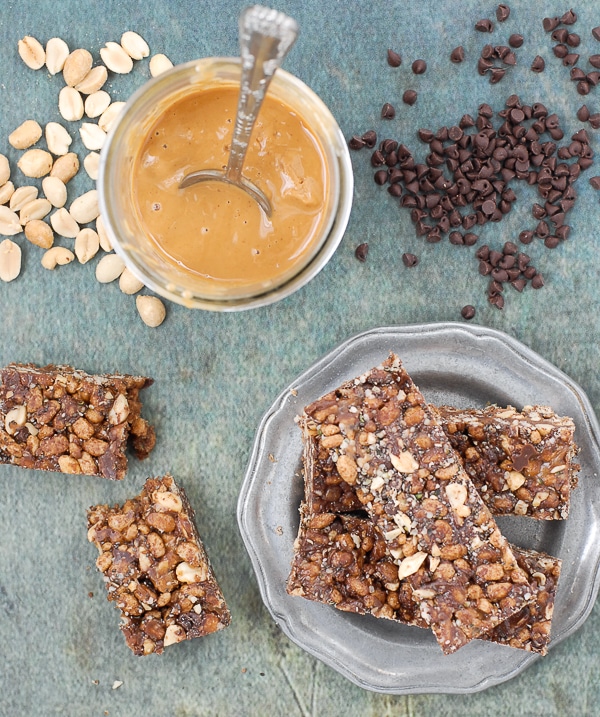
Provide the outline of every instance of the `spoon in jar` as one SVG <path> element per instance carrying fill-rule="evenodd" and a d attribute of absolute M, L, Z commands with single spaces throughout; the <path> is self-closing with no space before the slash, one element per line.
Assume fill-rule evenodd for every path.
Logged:
<path fill-rule="evenodd" d="M 241 54 L 241 80 L 237 111 L 228 164 L 225 170 L 205 169 L 189 173 L 181 181 L 179 187 L 183 189 L 199 182 L 210 181 L 220 181 L 232 184 L 244 190 L 255 200 L 269 217 L 272 211 L 270 202 L 261 189 L 242 176 L 242 170 L 251 134 L 272 77 L 295 42 L 298 31 L 297 23 L 291 18 L 280 12 L 258 5 L 243 10 L 239 22 L 239 35 Z"/>

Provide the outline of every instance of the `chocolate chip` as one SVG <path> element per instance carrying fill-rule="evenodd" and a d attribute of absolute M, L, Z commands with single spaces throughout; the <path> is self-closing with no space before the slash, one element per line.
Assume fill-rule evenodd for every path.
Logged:
<path fill-rule="evenodd" d="M 510 8 L 505 4 L 499 4 L 496 11 L 496 15 L 498 22 L 503 22 L 507 20 L 510 14 Z"/>
<path fill-rule="evenodd" d="M 519 241 L 524 244 L 530 244 L 533 240 L 533 232 L 530 230 L 524 230 L 520 232 L 519 237 Z"/>
<path fill-rule="evenodd" d="M 570 46 L 571 47 L 578 47 L 580 44 L 581 39 L 579 35 L 575 33 L 569 33 L 566 39 L 566 44 Z"/>
<path fill-rule="evenodd" d="M 551 38 L 559 43 L 565 43 L 567 39 L 569 34 L 567 28 L 558 28 L 552 33 Z"/>
<path fill-rule="evenodd" d="M 542 20 L 543 27 L 546 32 L 550 32 L 554 30 L 560 23 L 560 21 L 558 17 L 551 18 L 547 17 Z"/>
<path fill-rule="evenodd" d="M 600 113 L 594 113 L 589 116 L 589 122 L 590 126 L 594 129 L 599 129 L 600 127 Z"/>
<path fill-rule="evenodd" d="M 415 267 L 418 263 L 418 258 L 415 254 L 409 253 L 404 253 L 402 256 L 402 261 L 406 267 Z"/>
<path fill-rule="evenodd" d="M 547 248 L 552 249 L 556 248 L 559 244 L 560 240 L 557 236 L 553 235 L 549 235 L 544 239 L 544 243 Z"/>
<path fill-rule="evenodd" d="M 589 94 L 590 88 L 589 82 L 581 80 L 583 81 L 578 82 L 577 87 L 577 92 L 581 95 L 585 95 Z"/>
<path fill-rule="evenodd" d="M 381 117 L 384 119 L 393 119 L 395 116 L 395 108 L 389 103 L 385 103 L 382 108 L 381 113 Z"/>
<path fill-rule="evenodd" d="M 417 99 L 417 92 L 411 89 L 404 91 L 402 99 L 404 103 L 410 106 L 414 105 Z"/>
<path fill-rule="evenodd" d="M 562 44 L 559 44 L 553 47 L 553 54 L 557 57 L 561 59 L 565 57 L 568 53 L 568 49 L 566 45 Z"/>
<path fill-rule="evenodd" d="M 535 446 L 531 444 L 525 444 L 519 453 L 515 451 L 511 456 L 514 470 L 521 472 L 527 467 L 530 458 L 534 457 L 537 453 Z"/>
<path fill-rule="evenodd" d="M 537 289 L 538 289 L 544 286 L 544 281 L 543 277 L 540 273 L 536 273 L 531 280 L 531 284 L 532 288 Z"/>
<path fill-rule="evenodd" d="M 503 250 L 503 254 L 506 255 L 516 255 L 518 251 L 518 249 L 517 245 L 512 242 L 508 241 L 504 243 Z"/>
<path fill-rule="evenodd" d="M 387 183 L 388 177 L 388 171 L 383 169 L 377 171 L 374 175 L 374 179 L 375 183 L 381 186 Z"/>
<path fill-rule="evenodd" d="M 502 68 L 492 68 L 490 75 L 490 84 L 496 84 L 502 80 L 506 73 L 506 70 Z"/>
<path fill-rule="evenodd" d="M 367 258 L 369 247 L 368 243 L 362 243 L 356 247 L 355 252 L 355 256 L 359 261 L 364 263 Z"/>
<path fill-rule="evenodd" d="M 391 49 L 388 49 L 387 54 L 387 61 L 390 66 L 395 68 L 400 66 L 402 61 L 400 54 L 396 52 Z"/>
<path fill-rule="evenodd" d="M 475 26 L 475 30 L 482 32 L 488 32 L 488 33 L 493 31 L 493 24 L 490 19 L 485 18 L 480 20 L 476 22 Z"/>
<path fill-rule="evenodd" d="M 464 239 L 463 235 L 459 232 L 458 231 L 454 231 L 449 233 L 449 240 L 451 244 L 456 245 L 464 245 Z"/>
<path fill-rule="evenodd" d="M 591 31 L 592 35 L 596 40 L 600 41 L 600 26 L 596 27 L 594 27 Z"/>
<path fill-rule="evenodd" d="M 585 73 L 581 68 L 573 67 L 570 71 L 570 79 L 577 82 L 586 78 L 586 74 Z"/>
<path fill-rule="evenodd" d="M 368 148 L 372 148 L 376 145 L 377 141 L 377 135 L 374 130 L 369 130 L 363 134 L 361 138 L 365 143 Z"/>
<path fill-rule="evenodd" d="M 533 72 L 540 73 L 544 71 L 545 67 L 545 63 L 544 59 L 540 56 L 536 55 L 531 65 L 531 69 Z"/>
<path fill-rule="evenodd" d="M 414 74 L 424 74 L 427 68 L 427 65 L 425 61 L 421 59 L 416 59 L 412 64 L 412 70 Z"/>
<path fill-rule="evenodd" d="M 359 150 L 366 146 L 366 142 L 362 138 L 355 135 L 350 140 L 348 143 L 350 149 L 355 150 Z"/>
<path fill-rule="evenodd" d="M 575 53 L 569 53 L 562 58 L 562 62 L 564 66 L 571 67 L 577 63 L 579 59 L 580 55 Z"/>
<path fill-rule="evenodd" d="M 464 244 L 467 246 L 471 246 L 475 245 L 479 238 L 479 235 L 475 234 L 471 232 L 466 232 L 464 235 Z"/>
<path fill-rule="evenodd" d="M 589 63 L 594 67 L 596 68 L 600 68 L 600 54 L 594 54 L 596 55 L 591 55 L 588 59 Z"/>
<path fill-rule="evenodd" d="M 504 302 L 504 297 L 500 294 L 497 294 L 490 296 L 488 300 L 490 304 L 494 305 L 497 308 L 501 310 L 503 309 L 505 301 Z"/>
<path fill-rule="evenodd" d="M 598 85 L 600 82 L 600 72 L 596 71 L 592 72 L 591 72 L 586 75 L 586 79 L 589 84 L 594 87 Z"/>
<path fill-rule="evenodd" d="M 465 305 L 461 310 L 461 314 L 462 318 L 466 320 L 470 320 L 474 318 L 476 313 L 476 312 L 475 308 L 471 305 Z"/>
<path fill-rule="evenodd" d="M 524 39 L 522 35 L 515 33 L 510 35 L 508 42 L 509 45 L 514 48 L 519 48 L 523 45 Z"/>
<path fill-rule="evenodd" d="M 577 14 L 570 8 L 560 19 L 561 24 L 570 25 L 574 24 L 577 20 Z"/>
<path fill-rule="evenodd" d="M 464 49 L 461 45 L 453 49 L 450 55 L 450 61 L 456 64 L 463 62 L 465 55 Z"/>
<path fill-rule="evenodd" d="M 527 282 L 524 278 L 518 278 L 510 282 L 512 287 L 514 288 L 519 292 L 523 291 L 525 287 Z"/>
<path fill-rule="evenodd" d="M 387 192 L 394 197 L 398 197 L 402 196 L 402 188 L 400 184 L 396 183 L 389 185 Z"/>
<path fill-rule="evenodd" d="M 596 190 L 600 190 L 600 176 L 595 176 L 589 179 L 589 181 L 592 187 Z"/>

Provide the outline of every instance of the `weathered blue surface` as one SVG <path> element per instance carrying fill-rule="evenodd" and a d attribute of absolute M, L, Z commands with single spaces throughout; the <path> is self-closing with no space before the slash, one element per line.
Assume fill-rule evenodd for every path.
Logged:
<path fill-rule="evenodd" d="M 93 372 L 120 370 L 154 376 L 156 383 L 146 394 L 147 414 L 155 420 L 160 438 L 153 454 L 143 465 L 132 459 L 128 476 L 121 484 L 1 468 L 0 482 L 0 714 L 13 716 L 62 714 L 71 716 L 338 715 L 597 715 L 600 681 L 597 651 L 600 616 L 596 609 L 581 630 L 515 680 L 477 695 L 388 697 L 364 692 L 287 641 L 265 611 L 235 523 L 236 500 L 257 422 L 280 390 L 323 353 L 351 334 L 376 326 L 460 319 L 460 308 L 468 302 L 478 307 L 476 321 L 511 333 L 565 371 L 585 389 L 597 411 L 600 401 L 597 346 L 600 333 L 597 250 L 598 197 L 586 179 L 599 172 L 594 167 L 581 178 L 570 239 L 552 253 L 539 242 L 526 248 L 548 284 L 542 291 L 509 292 L 506 308 L 501 312 L 486 304 L 484 279 L 478 276 L 472 249 L 428 244 L 416 237 L 408 213 L 373 183 L 367 153 L 353 154 L 356 180 L 355 203 L 346 237 L 329 265 L 309 286 L 277 305 L 247 313 L 224 315 L 194 312 L 169 304 L 166 323 L 151 331 L 137 317 L 134 299 L 94 280 L 95 261 L 47 272 L 38 264 L 42 252 L 18 237 L 24 252 L 24 270 L 18 280 L 0 287 L 0 361 L 67 362 Z M 593 111 L 600 110 L 598 89 L 583 100 L 551 51 L 550 37 L 542 30 L 541 17 L 566 12 L 567 4 L 511 2 L 511 18 L 488 37 L 472 30 L 478 18 L 495 18 L 495 4 L 466 1 L 364 2 L 297 0 L 277 5 L 298 19 L 302 35 L 284 65 L 314 88 L 330 106 L 346 136 L 372 128 L 423 152 L 415 130 L 453 124 L 484 101 L 498 110 L 513 91 L 527 102 L 541 101 L 558 114 L 569 135 L 581 126 L 574 113 L 584 100 Z M 105 599 L 103 583 L 94 567 L 95 549 L 86 542 L 85 510 L 91 503 L 120 501 L 139 490 L 145 477 L 170 470 L 185 486 L 197 513 L 200 529 L 233 614 L 232 626 L 222 633 L 171 648 L 161 657 L 134 659 L 117 629 L 118 613 Z M 237 17 L 245 2 L 131 1 L 4 1 L 0 9 L 0 149 L 10 157 L 16 185 L 25 183 L 5 137 L 25 119 L 58 120 L 57 99 L 62 80 L 24 67 L 17 54 L 17 40 L 29 33 L 44 41 L 55 35 L 94 52 L 129 28 L 141 32 L 155 52 L 164 52 L 176 63 L 202 56 L 237 54 Z M 474 71 L 483 44 L 504 44 L 513 31 L 525 35 L 517 65 L 494 87 Z M 486 225 L 479 241 L 498 246 L 534 224 L 529 211 L 535 192 L 518 182 L 516 208 L 503 223 Z M 600 49 L 589 30 L 600 23 L 598 4 L 588 0 L 575 7 L 580 19 L 573 29 L 582 36 L 580 66 L 589 71 L 586 58 Z M 115 99 L 124 99 L 149 76 L 147 59 L 127 77 L 112 76 L 107 87 Z M 388 46 L 403 54 L 403 66 L 394 70 L 385 63 Z M 397 106 L 397 119 L 384 123 L 379 110 L 386 100 Z M 459 67 L 449 62 L 449 52 L 462 43 L 468 58 Z M 400 259 L 405 250 L 420 255 L 420 266 L 408 271 Z M 371 247 L 366 264 L 354 259 L 354 247 L 365 240 Z M 70 199 L 91 186 L 82 173 L 70 186 Z M 427 59 L 428 72 L 416 78 L 409 69 L 414 58 Z M 538 76 L 528 69 L 536 53 L 546 58 L 546 71 Z M 403 106 L 400 98 L 407 87 L 420 92 L 414 107 Z M 77 138 L 73 146 L 82 159 L 86 152 Z"/>

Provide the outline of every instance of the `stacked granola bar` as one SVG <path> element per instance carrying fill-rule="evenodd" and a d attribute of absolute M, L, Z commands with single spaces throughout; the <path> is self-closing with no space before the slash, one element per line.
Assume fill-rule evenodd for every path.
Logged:
<path fill-rule="evenodd" d="M 515 513 L 541 519 L 566 517 L 576 469 L 573 420 L 556 416 L 548 407 L 529 407 L 521 413 L 512 408 L 463 411 L 429 406 L 396 356 L 392 355 L 382 364 L 307 406 L 300 421 L 304 439 L 305 500 L 301 509 L 302 519 L 287 591 L 358 613 L 365 613 L 431 629 L 445 654 L 452 653 L 476 637 L 543 653 L 547 650 L 553 604 L 561 561 L 510 545 L 499 530 L 492 513 Z"/>

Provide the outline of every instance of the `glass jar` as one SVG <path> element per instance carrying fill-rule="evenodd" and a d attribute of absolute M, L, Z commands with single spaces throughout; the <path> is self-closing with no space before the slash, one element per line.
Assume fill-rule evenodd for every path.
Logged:
<path fill-rule="evenodd" d="M 151 128 L 168 107 L 189 95 L 235 82 L 239 88 L 240 63 L 238 58 L 207 58 L 177 66 L 147 83 L 132 96 L 110 132 L 102 152 L 98 180 L 99 200 L 101 215 L 114 249 L 124 260 L 127 266 L 147 287 L 163 297 L 188 307 L 220 311 L 233 311 L 268 305 L 290 295 L 308 282 L 325 266 L 340 242 L 348 222 L 353 194 L 353 175 L 347 144 L 333 116 L 321 99 L 299 79 L 280 69 L 275 73 L 268 92 L 303 118 L 321 147 L 325 165 L 327 182 L 323 215 L 312 249 L 294 269 L 293 274 L 244 291 L 219 289 L 213 291 L 208 282 L 196 273 L 167 260 L 150 238 L 136 208 L 134 166 L 143 143 Z"/>

